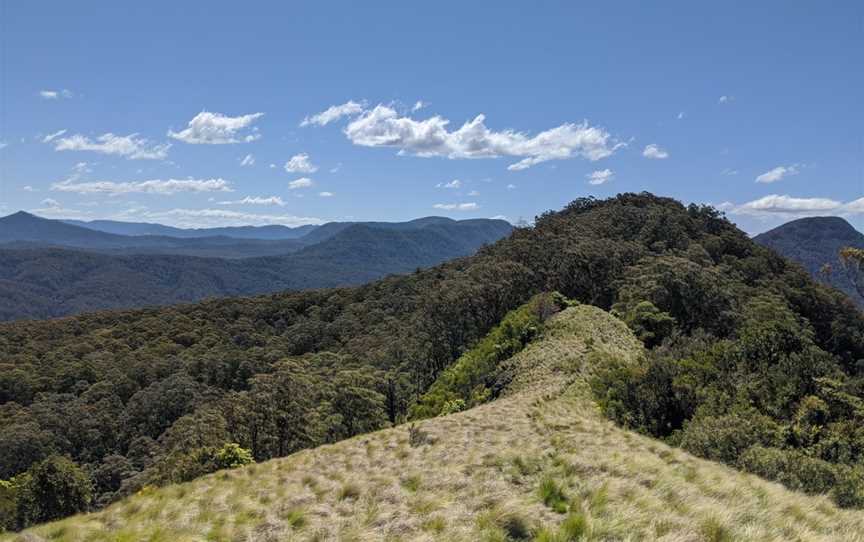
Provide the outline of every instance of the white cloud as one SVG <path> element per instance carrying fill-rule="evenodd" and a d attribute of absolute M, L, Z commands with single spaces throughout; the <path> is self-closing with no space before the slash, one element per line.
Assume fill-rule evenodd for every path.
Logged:
<path fill-rule="evenodd" d="M 45 198 L 39 203 L 42 205 L 49 207 L 56 208 L 61 206 L 61 204 L 56 200 L 52 198 Z"/>
<path fill-rule="evenodd" d="M 305 153 L 299 153 L 299 154 L 292 156 L 284 166 L 285 171 L 291 173 L 313 173 L 317 171 L 318 167 L 312 164 L 309 158 L 309 155 Z"/>
<path fill-rule="evenodd" d="M 61 97 L 67 99 L 72 98 L 73 94 L 72 92 L 66 89 L 60 90 L 40 90 L 38 94 L 42 98 L 48 100 L 56 100 Z"/>
<path fill-rule="evenodd" d="M 349 140 L 356 145 L 371 147 L 389 147 L 398 148 L 401 154 L 410 154 L 422 157 L 445 157 L 450 159 L 491 158 L 502 156 L 521 157 L 521 160 L 507 167 L 512 171 L 523 170 L 545 161 L 574 158 L 578 156 L 593 161 L 610 156 L 617 149 L 626 144 L 615 141 L 609 133 L 600 128 L 589 126 L 587 121 L 580 124 L 564 124 L 530 137 L 523 133 L 510 130 L 495 132 L 485 126 L 485 116 L 481 114 L 454 131 L 447 131 L 449 121 L 439 116 L 434 116 L 421 121 L 399 115 L 393 108 L 380 104 L 373 109 L 366 111 L 347 125 L 344 131 Z"/>
<path fill-rule="evenodd" d="M 685 113 L 686 112 L 682 111 L 678 113 L 677 118 L 679 120 L 681 120 L 685 118 Z"/>
<path fill-rule="evenodd" d="M 462 183 L 459 179 L 455 179 L 451 181 L 446 183 L 438 183 L 435 188 L 457 189 L 462 187 Z"/>
<path fill-rule="evenodd" d="M 257 129 L 253 127 L 252 132 L 245 135 L 240 134 L 248 128 L 265 113 L 255 113 L 232 117 L 217 113 L 203 111 L 189 121 L 186 129 L 179 132 L 168 131 L 168 136 L 186 143 L 195 144 L 230 144 L 255 141 L 260 138 L 260 134 L 256 133 Z"/>
<path fill-rule="evenodd" d="M 328 197 L 333 197 L 335 194 L 331 192 L 327 191 L 323 191 L 318 193 L 319 197 L 330 198 Z"/>
<path fill-rule="evenodd" d="M 219 226 L 263 225 L 278 224 L 289 226 L 296 226 L 312 224 L 323 224 L 322 220 L 315 217 L 303 217 L 285 214 L 265 214 L 249 213 L 226 209 L 191 209 L 179 208 L 161 211 L 148 210 L 144 208 L 131 209 L 122 216 L 127 220 L 142 220 L 151 221 L 182 228 L 197 228 Z"/>
<path fill-rule="evenodd" d="M 464 203 L 453 203 L 447 204 L 439 203 L 433 205 L 433 208 L 443 210 L 454 211 L 471 211 L 479 209 L 479 204 L 472 202 L 468 202 Z"/>
<path fill-rule="evenodd" d="M 39 191 L 30 185 L 24 185 L 26 186 L 22 187 L 22 190 L 26 192 L 34 192 Z"/>
<path fill-rule="evenodd" d="M 359 114 L 363 109 L 363 104 L 352 101 L 349 101 L 343 104 L 332 106 L 322 112 L 309 117 L 304 118 L 300 125 L 305 126 L 313 125 L 324 126 L 345 116 L 349 116 Z"/>
<path fill-rule="evenodd" d="M 516 188 L 516 185 L 511 183 L 512 184 L 509 184 L 505 187 L 509 190 L 512 190 Z"/>
<path fill-rule="evenodd" d="M 8 146 L 8 143 L 0 141 L 0 150 Z"/>
<path fill-rule="evenodd" d="M 105 154 L 122 156 L 128 159 L 148 159 L 161 160 L 166 159 L 170 144 L 151 145 L 148 140 L 138 137 L 134 133 L 127 136 L 118 136 L 111 133 L 107 133 L 97 137 L 95 141 L 85 136 L 78 134 L 68 137 L 53 140 L 55 151 L 91 151 Z"/>
<path fill-rule="evenodd" d="M 416 103 L 412 106 L 411 111 L 413 112 L 420 111 L 418 110 L 422 109 L 428 105 L 428 104 L 420 100 L 419 100 L 415 102 Z"/>
<path fill-rule="evenodd" d="M 468 193 L 468 196 L 473 197 L 479 196 L 480 194 L 480 192 L 476 190 L 473 190 Z"/>
<path fill-rule="evenodd" d="M 589 180 L 589 184 L 594 185 L 601 185 L 605 183 L 614 179 L 614 174 L 612 170 L 607 168 L 608 169 L 594 171 L 586 176 Z"/>
<path fill-rule="evenodd" d="M 756 177 L 755 181 L 758 183 L 772 183 L 780 180 L 787 176 L 795 175 L 799 173 L 798 166 L 796 163 L 795 165 L 785 166 L 778 166 Z"/>
<path fill-rule="evenodd" d="M 51 191 L 70 192 L 88 195 L 101 194 L 112 196 L 134 193 L 169 195 L 181 192 L 203 193 L 208 192 L 231 192 L 230 183 L 220 178 L 199 180 L 194 179 L 178 180 L 173 179 L 163 180 L 153 180 L 130 182 L 97 181 L 89 182 L 76 182 L 68 180 L 52 184 Z"/>
<path fill-rule="evenodd" d="M 62 129 L 58 131 L 47 135 L 42 138 L 42 143 L 48 143 L 60 136 L 64 135 L 67 131 L 66 129 Z"/>
<path fill-rule="evenodd" d="M 294 190 L 299 189 L 306 188 L 310 187 L 314 185 L 314 181 L 310 178 L 302 177 L 290 182 L 289 182 L 288 186 L 290 190 Z"/>
<path fill-rule="evenodd" d="M 240 162 L 241 167 L 253 166 L 255 163 L 255 159 L 253 155 L 251 154 L 247 154 Z"/>
<path fill-rule="evenodd" d="M 723 104 L 728 103 L 734 101 L 734 96 L 724 95 L 723 95 L 718 99 L 718 103 Z"/>
<path fill-rule="evenodd" d="M 843 202 L 827 198 L 799 198 L 786 195 L 769 195 L 737 206 L 730 211 L 734 214 L 765 215 L 773 214 L 799 216 L 842 211 L 844 206 Z"/>
<path fill-rule="evenodd" d="M 843 205 L 843 212 L 846 214 L 864 214 L 864 197 L 862 197 L 847 203 Z"/>
<path fill-rule="evenodd" d="M 644 149 L 642 155 L 647 158 L 652 159 L 665 159 L 669 157 L 669 153 L 665 150 L 660 147 L 656 144 L 648 144 Z"/>
<path fill-rule="evenodd" d="M 260 197 L 255 197 L 247 196 L 242 199 L 236 200 L 222 201 L 218 203 L 221 205 L 269 205 L 284 206 L 286 205 L 280 196 Z"/>
<path fill-rule="evenodd" d="M 739 171 L 735 169 L 729 168 L 725 168 L 725 169 L 721 171 L 721 175 L 728 176 L 733 176 L 738 175 Z"/>

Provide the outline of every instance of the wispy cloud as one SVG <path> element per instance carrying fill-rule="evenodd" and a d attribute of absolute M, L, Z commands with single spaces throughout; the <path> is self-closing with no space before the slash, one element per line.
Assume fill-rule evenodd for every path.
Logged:
<path fill-rule="evenodd" d="M 589 184 L 594 185 L 601 185 L 614 179 L 614 174 L 612 170 L 607 168 L 607 169 L 593 171 L 592 173 L 585 175 L 588 179 Z"/>
<path fill-rule="evenodd" d="M 284 166 L 285 171 L 291 173 L 313 173 L 317 171 L 318 167 L 311 163 L 310 156 L 306 153 L 300 153 L 291 157 Z"/>
<path fill-rule="evenodd" d="M 669 157 L 669 153 L 658 145 L 656 144 L 648 144 L 644 149 L 642 155 L 647 158 L 652 159 L 665 159 Z"/>
<path fill-rule="evenodd" d="M 343 117 L 355 115 L 359 113 L 363 110 L 363 104 L 353 101 L 349 101 L 343 104 L 331 106 L 324 111 L 314 115 L 306 117 L 300 124 L 302 127 L 313 125 L 324 126 Z"/>
<path fill-rule="evenodd" d="M 60 90 L 41 90 L 37 93 L 42 99 L 51 100 L 57 100 L 61 98 L 68 99 L 73 97 L 73 93 L 65 88 Z"/>
<path fill-rule="evenodd" d="M 479 209 L 479 204 L 472 202 L 467 202 L 463 203 L 438 203 L 433 205 L 433 208 L 441 210 L 456 211 L 471 211 Z"/>
<path fill-rule="evenodd" d="M 253 155 L 251 154 L 247 154 L 240 162 L 240 166 L 243 167 L 249 167 L 254 165 L 255 163 L 255 159 Z"/>
<path fill-rule="evenodd" d="M 739 205 L 729 204 L 727 208 L 731 214 L 747 215 L 764 217 L 769 216 L 778 216 L 786 218 L 805 216 L 823 215 L 836 215 L 840 216 L 864 214 L 864 197 L 848 202 L 844 202 L 829 198 L 821 197 L 804 198 L 773 194 Z"/>
<path fill-rule="evenodd" d="M 332 192 L 327 191 L 323 191 L 318 193 L 319 197 L 322 197 L 327 198 L 335 196 L 336 195 Z"/>
<path fill-rule="evenodd" d="M 799 171 L 797 163 L 789 166 L 778 166 L 756 177 L 755 182 L 760 183 L 771 183 L 776 182 L 788 176 L 797 175 Z"/>
<path fill-rule="evenodd" d="M 723 95 L 719 97 L 718 102 L 718 103 L 722 104 L 726 104 L 731 102 L 735 100 L 734 96 L 727 95 Z"/>
<path fill-rule="evenodd" d="M 178 132 L 168 131 L 168 136 L 183 142 L 191 144 L 231 144 L 254 141 L 260 138 L 256 128 L 252 128 L 251 133 L 244 135 L 256 120 L 262 117 L 264 113 L 254 113 L 232 117 L 219 113 L 203 111 L 188 122 L 187 128 Z"/>
<path fill-rule="evenodd" d="M 247 196 L 242 199 L 238 200 L 219 201 L 219 205 L 267 205 L 284 206 L 286 205 L 280 196 L 258 197 Z"/>
<path fill-rule="evenodd" d="M 306 177 L 302 177 L 292 181 L 288 183 L 288 187 L 290 190 L 294 190 L 312 187 L 314 185 L 314 181 L 311 179 Z"/>
<path fill-rule="evenodd" d="M 122 156 L 128 159 L 140 159 L 163 160 L 167 157 L 171 144 L 152 144 L 146 139 L 137 137 L 135 133 L 125 136 L 120 136 L 110 133 L 106 133 L 93 140 L 80 134 L 50 140 L 54 145 L 55 151 L 90 151 L 104 154 Z"/>
<path fill-rule="evenodd" d="M 459 179 L 455 179 L 451 181 L 444 183 L 440 183 L 436 184 L 436 188 L 457 189 L 462 187 L 462 183 Z"/>
<path fill-rule="evenodd" d="M 577 124 L 567 123 L 531 136 L 512 130 L 492 131 L 485 124 L 485 117 L 482 113 L 455 130 L 448 130 L 449 120 L 436 115 L 421 121 L 401 115 L 390 106 L 379 104 L 371 110 L 367 110 L 348 124 L 343 132 L 354 145 L 369 147 L 389 147 L 399 149 L 399 153 L 423 157 L 445 157 L 451 159 L 492 158 L 504 156 L 522 158 L 507 167 L 512 171 L 523 170 L 542 162 L 580 157 L 593 161 L 607 157 L 626 144 L 618 141 L 602 128 L 591 126 L 586 121 Z"/>
<path fill-rule="evenodd" d="M 46 135 L 41 139 L 42 143 L 49 143 L 55 139 L 65 134 L 68 131 L 65 129 L 61 129 L 56 132 Z"/>
<path fill-rule="evenodd" d="M 183 192 L 201 193 L 206 192 L 229 192 L 233 191 L 228 181 L 220 178 L 215 179 L 153 180 L 130 182 L 101 181 L 83 182 L 76 182 L 68 180 L 52 184 L 51 191 L 69 192 L 87 195 L 103 195 L 116 196 L 133 193 L 167 195 Z"/>
<path fill-rule="evenodd" d="M 220 226 L 264 225 L 277 224 L 289 226 L 314 225 L 324 223 L 320 218 L 298 216 L 287 214 L 259 214 L 221 208 L 217 209 L 196 209 L 178 208 L 166 210 L 149 210 L 145 208 L 131 209 L 122 215 L 125 220 L 146 220 L 183 228 L 196 228 Z"/>

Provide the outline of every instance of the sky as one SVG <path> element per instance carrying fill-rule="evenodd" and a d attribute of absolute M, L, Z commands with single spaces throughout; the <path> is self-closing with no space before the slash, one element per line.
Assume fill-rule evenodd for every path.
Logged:
<path fill-rule="evenodd" d="M 278 223 L 292 226 L 338 220 L 405 220 L 434 214 L 456 218 L 503 217 L 516 224 L 580 197 L 643 191 L 716 206 L 752 234 L 801 216 L 839 215 L 864 231 L 864 3 L 859 1 L 665 2 L 243 2 L 57 2 L 0 0 L 0 215 L 23 209 L 45 217 L 156 222 L 183 227 Z"/>

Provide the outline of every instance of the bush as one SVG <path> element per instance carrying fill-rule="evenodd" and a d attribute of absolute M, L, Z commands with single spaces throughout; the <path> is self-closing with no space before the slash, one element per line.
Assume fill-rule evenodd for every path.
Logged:
<path fill-rule="evenodd" d="M 17 504 L 18 526 L 23 527 L 36 523 L 50 521 L 87 510 L 92 499 L 92 488 L 90 479 L 82 469 L 67 457 L 53 456 L 36 464 L 25 473 L 14 480 L 17 487 Z"/>
<path fill-rule="evenodd" d="M 800 452 L 759 446 L 753 446 L 742 454 L 738 461 L 738 468 L 770 480 L 779 482 L 791 489 L 811 494 L 826 493 L 834 487 L 837 479 L 836 467 L 823 460 L 807 456 Z"/>
<path fill-rule="evenodd" d="M 778 441 L 778 427 L 770 418 L 754 413 L 744 413 L 718 416 L 697 416 L 685 425 L 684 429 L 677 437 L 678 444 L 690 453 L 708 459 L 734 465 L 743 452 L 756 445 L 770 446 Z"/>
<path fill-rule="evenodd" d="M 231 469 L 254 463 L 251 451 L 241 447 L 238 443 L 225 443 L 215 454 L 213 460 L 214 465 L 217 470 L 226 469 Z"/>
<path fill-rule="evenodd" d="M 836 484 L 831 492 L 831 498 L 837 505 L 843 508 L 864 508 L 864 466 L 859 465 L 851 468 L 842 468 L 838 477 Z"/>

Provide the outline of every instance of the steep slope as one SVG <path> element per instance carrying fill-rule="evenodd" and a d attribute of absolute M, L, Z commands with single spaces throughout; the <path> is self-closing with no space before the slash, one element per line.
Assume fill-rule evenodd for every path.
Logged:
<path fill-rule="evenodd" d="M 860 307 L 864 308 L 864 299 L 854 287 L 839 258 L 839 252 L 843 247 L 864 248 L 864 234 L 855 230 L 845 219 L 838 217 L 810 217 L 792 221 L 754 237 L 754 241 L 770 248 L 801 265 L 817 280 L 830 285 L 844 292 Z M 830 273 L 823 273 L 823 267 L 827 264 L 832 268 Z"/>
<path fill-rule="evenodd" d="M 487 222 L 481 221 L 405 230 L 375 228 L 363 225 L 354 225 L 319 243 L 288 256 L 226 260 L 157 255 L 115 256 L 61 249 L 0 250 L 0 320 L 56 317 L 86 311 L 191 302 L 207 297 L 259 294 L 282 290 L 342 286 L 367 282 L 388 274 L 408 272 L 472 253 L 485 244 L 491 243 L 510 232 L 509 224 L 501 221 Z"/>
<path fill-rule="evenodd" d="M 520 374 L 500 399 L 466 411 L 381 431 L 236 470 L 218 472 L 187 484 L 145 490 L 96 514 L 79 516 L 29 530 L 24 541 L 122 540 L 365 540 L 445 540 L 450 541 L 503 540 L 676 540 L 711 541 L 864 540 L 864 512 L 838 510 L 828 499 L 793 493 L 780 486 L 695 457 L 657 441 L 621 429 L 604 420 L 588 398 L 584 378 L 591 373 L 593 354 L 606 353 L 634 363 L 643 347 L 623 323 L 598 308 L 577 305 L 552 317 L 543 334 L 508 362 Z"/>

